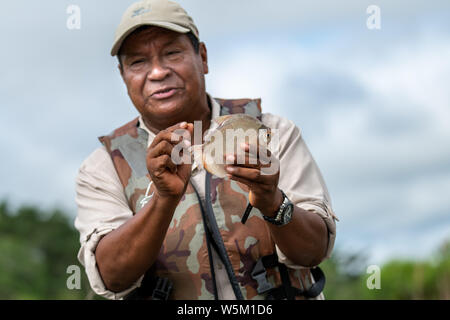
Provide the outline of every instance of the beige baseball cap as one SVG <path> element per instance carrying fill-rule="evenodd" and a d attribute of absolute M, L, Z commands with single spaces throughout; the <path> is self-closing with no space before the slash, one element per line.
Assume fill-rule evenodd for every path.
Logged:
<path fill-rule="evenodd" d="M 182 7 L 178 3 L 167 0 L 143 0 L 133 4 L 126 10 L 116 31 L 113 46 L 111 50 L 111 55 L 113 56 L 117 55 L 122 44 L 128 35 L 141 26 L 148 25 L 157 26 L 181 33 L 187 33 L 191 31 L 199 40 L 199 35 L 198 30 L 192 19 Z"/>

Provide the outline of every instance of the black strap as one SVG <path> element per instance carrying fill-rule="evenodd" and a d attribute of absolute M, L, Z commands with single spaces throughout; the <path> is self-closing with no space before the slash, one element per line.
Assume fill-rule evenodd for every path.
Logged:
<path fill-rule="evenodd" d="M 213 257 L 211 247 L 211 245 L 215 246 L 214 240 L 212 238 L 210 230 L 208 226 L 207 225 L 207 221 L 204 207 L 203 206 L 201 199 L 193 183 L 191 183 L 192 186 L 197 196 L 201 211 L 204 228 L 206 237 L 206 241 L 207 245 L 209 260 L 210 267 L 212 280 L 213 284 L 213 288 L 214 296 L 215 300 L 219 300 L 215 273 L 214 266 Z"/>
<path fill-rule="evenodd" d="M 243 224 L 245 224 L 253 207 L 252 206 L 249 202 L 242 217 L 241 222 Z"/>
<path fill-rule="evenodd" d="M 214 242 L 211 236 L 210 232 L 206 226 L 205 222 L 204 225 L 207 247 L 208 251 L 208 255 L 210 267 L 212 280 L 213 286 L 214 300 L 219 300 L 215 273 L 213 257 L 211 246 Z"/>
<path fill-rule="evenodd" d="M 322 270 L 318 267 L 312 268 L 311 273 L 315 282 L 308 290 L 302 290 L 291 285 L 288 269 L 285 265 L 279 262 L 277 254 L 275 252 L 274 254 L 262 257 L 256 262 L 252 272 L 252 276 L 258 283 L 258 293 L 262 294 L 267 292 L 266 300 L 280 300 L 284 299 L 293 300 L 297 296 L 303 296 L 306 298 L 315 298 L 323 291 L 325 284 L 325 276 Z M 282 285 L 276 288 L 270 288 L 270 285 L 265 277 L 267 268 L 273 268 L 278 267 L 281 277 Z"/>
<path fill-rule="evenodd" d="M 319 294 L 323 291 L 325 283 L 325 275 L 319 267 L 310 270 L 316 283 L 314 283 L 308 290 L 302 290 L 298 288 L 292 286 L 286 290 L 286 287 L 282 286 L 274 289 L 269 292 L 266 298 L 268 300 L 278 300 L 287 299 L 298 296 L 302 296 L 308 299 L 316 298 Z"/>
<path fill-rule="evenodd" d="M 308 298 L 314 298 L 318 296 L 323 290 L 325 286 L 326 280 L 326 278 L 323 272 L 320 267 L 316 267 L 312 269 L 311 268 L 311 272 L 315 282 L 309 289 L 304 292 L 304 296 Z"/>
<path fill-rule="evenodd" d="M 261 259 L 265 268 L 273 268 L 277 266 L 278 266 L 279 262 L 276 252 L 274 254 L 261 257 Z"/>
<path fill-rule="evenodd" d="M 210 229 L 212 238 L 217 246 L 218 253 L 224 265 L 233 290 L 235 294 L 237 300 L 245 300 L 241 291 L 235 274 L 229 257 L 219 230 L 217 223 L 212 205 L 211 194 L 211 174 L 208 172 L 206 172 L 205 192 L 205 196 L 206 214 L 207 225 Z"/>
<path fill-rule="evenodd" d="M 289 277 L 289 273 L 285 264 L 279 263 L 278 266 L 282 282 L 281 288 L 282 287 L 284 291 L 284 294 L 287 300 L 294 300 L 296 295 L 295 294 L 292 289 L 293 288 Z"/>
<path fill-rule="evenodd" d="M 173 286 L 172 282 L 167 278 L 156 277 L 156 284 L 154 289 L 152 293 L 152 300 L 164 300 L 164 301 L 168 300 L 170 294 L 172 290 Z"/>
<path fill-rule="evenodd" d="M 256 280 L 258 285 L 257 290 L 258 294 L 262 294 L 267 292 L 273 289 L 274 288 L 272 284 L 267 280 L 267 274 L 266 269 L 264 266 L 262 259 L 258 259 L 251 273 L 251 277 Z"/>
<path fill-rule="evenodd" d="M 170 279 L 156 276 L 153 275 L 153 270 L 149 269 L 145 274 L 140 286 L 134 290 L 124 297 L 124 300 L 145 300 L 150 298 L 153 300 L 168 300 L 173 288 L 173 285 Z"/>

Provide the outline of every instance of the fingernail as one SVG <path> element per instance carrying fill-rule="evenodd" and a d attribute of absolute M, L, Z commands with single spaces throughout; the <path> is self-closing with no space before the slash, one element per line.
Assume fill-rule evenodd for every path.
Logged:
<path fill-rule="evenodd" d="M 188 140 L 184 140 L 184 144 L 186 147 L 190 147 L 191 146 L 191 142 Z"/>
<path fill-rule="evenodd" d="M 227 166 L 226 169 L 229 173 L 233 173 L 235 170 L 235 168 L 230 166 Z"/>
<path fill-rule="evenodd" d="M 181 122 L 180 125 L 180 127 L 184 128 L 185 126 L 186 128 L 187 122 Z"/>

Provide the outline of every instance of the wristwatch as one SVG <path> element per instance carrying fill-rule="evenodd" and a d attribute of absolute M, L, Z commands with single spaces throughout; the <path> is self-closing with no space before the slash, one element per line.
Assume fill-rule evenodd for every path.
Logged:
<path fill-rule="evenodd" d="M 275 217 L 274 218 L 263 215 L 263 218 L 267 221 L 278 226 L 282 226 L 288 224 L 291 220 L 294 208 L 293 204 L 288 198 L 282 190 L 280 190 L 283 196 L 283 201 Z"/>

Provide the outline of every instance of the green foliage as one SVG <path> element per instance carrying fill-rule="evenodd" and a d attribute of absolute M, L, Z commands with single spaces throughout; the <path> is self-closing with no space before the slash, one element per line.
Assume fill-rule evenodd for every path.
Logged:
<path fill-rule="evenodd" d="M 347 256 L 343 253 L 338 251 L 334 253 L 332 257 L 321 265 L 327 277 L 327 284 L 324 292 L 326 299 L 381 299 L 390 300 L 399 299 L 403 300 L 418 299 L 450 299 L 450 242 L 443 245 L 436 255 L 427 261 L 419 261 L 397 260 L 390 261 L 380 267 L 381 289 L 368 289 L 367 282 L 372 273 L 367 274 L 364 259 L 359 260 L 359 272 L 355 273 L 349 272 L 348 266 L 350 260 L 354 259 L 354 255 Z M 355 255 L 361 257 L 361 254 Z"/>
<path fill-rule="evenodd" d="M 79 248 L 78 233 L 73 227 L 73 222 L 64 214 L 60 211 L 44 212 L 34 207 L 22 207 L 14 212 L 10 211 L 6 202 L 2 202 L 0 208 L 0 299 L 84 299 L 91 291 L 81 265 L 81 289 L 69 290 L 66 285 L 67 278 L 71 275 L 66 273 L 68 265 L 79 265 L 76 256 Z"/>

